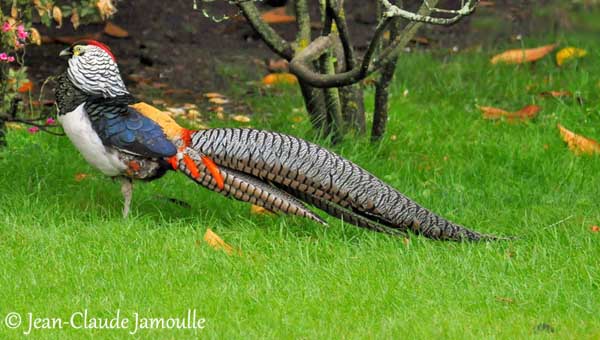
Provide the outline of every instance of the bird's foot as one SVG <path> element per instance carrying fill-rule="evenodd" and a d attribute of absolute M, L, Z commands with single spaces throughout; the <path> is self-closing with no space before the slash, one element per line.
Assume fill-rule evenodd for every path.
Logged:
<path fill-rule="evenodd" d="M 123 218 L 127 218 L 129 214 L 132 198 L 133 185 L 131 179 L 126 177 L 122 177 L 121 180 L 121 191 L 124 197 Z"/>

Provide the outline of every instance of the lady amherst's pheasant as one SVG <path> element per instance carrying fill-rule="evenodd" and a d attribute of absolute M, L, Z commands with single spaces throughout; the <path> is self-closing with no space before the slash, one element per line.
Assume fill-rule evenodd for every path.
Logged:
<path fill-rule="evenodd" d="M 433 239 L 454 240 L 492 240 L 498 237 L 484 235 L 448 221 L 427 210 L 357 165 L 317 145 L 295 137 L 274 132 L 242 128 L 220 128 L 192 131 L 179 126 L 168 114 L 139 101 L 129 93 L 122 79 L 114 56 L 107 46 L 97 41 L 88 40 L 75 43 L 59 55 L 69 57 L 67 71 L 58 77 L 56 97 L 59 108 L 59 120 L 69 138 L 87 161 L 106 175 L 121 178 L 124 198 L 123 215 L 127 216 L 130 209 L 133 179 L 150 180 L 159 178 L 169 170 L 180 171 L 204 187 L 234 198 L 261 206 L 271 211 L 307 217 L 323 224 L 324 220 L 305 205 L 310 204 L 334 216 L 361 227 L 393 234 L 404 233 L 409 230 Z"/>

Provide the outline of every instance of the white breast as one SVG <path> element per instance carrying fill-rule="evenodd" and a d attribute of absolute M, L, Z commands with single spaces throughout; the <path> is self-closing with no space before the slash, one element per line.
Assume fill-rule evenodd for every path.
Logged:
<path fill-rule="evenodd" d="M 84 108 L 84 104 L 80 104 L 74 111 L 59 116 L 58 119 L 62 125 L 65 132 L 71 141 L 89 163 L 106 175 L 111 176 L 115 176 L 120 174 L 126 169 L 125 165 L 118 157 L 117 151 L 104 145 L 97 134 L 92 127 L 90 120 Z"/>

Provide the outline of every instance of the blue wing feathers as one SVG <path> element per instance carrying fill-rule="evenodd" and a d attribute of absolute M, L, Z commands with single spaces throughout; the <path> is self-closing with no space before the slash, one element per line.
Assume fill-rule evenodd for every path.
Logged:
<path fill-rule="evenodd" d="M 93 98 L 87 102 L 85 108 L 92 122 L 92 125 L 100 137 L 104 144 L 113 146 L 124 151 L 148 157 L 169 157 L 176 154 L 177 149 L 173 143 L 167 139 L 161 127 L 156 123 L 129 106 L 134 98 L 127 96 L 112 98 Z"/>

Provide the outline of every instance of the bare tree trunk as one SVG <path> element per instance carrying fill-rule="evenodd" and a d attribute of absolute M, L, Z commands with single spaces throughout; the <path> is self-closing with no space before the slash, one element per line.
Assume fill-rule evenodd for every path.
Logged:
<path fill-rule="evenodd" d="M 312 124 L 314 129 L 322 136 L 326 135 L 325 127 L 326 115 L 326 107 L 325 102 L 323 96 L 322 89 L 319 89 L 312 87 L 301 80 L 299 80 L 299 84 L 304 101 L 306 109 L 309 115 Z"/>
<path fill-rule="evenodd" d="M 361 135 L 365 133 L 366 129 L 366 119 L 365 114 L 363 89 L 361 84 L 359 83 L 353 85 L 341 87 L 338 89 L 342 106 L 343 118 L 348 129 L 353 129 Z"/>
<path fill-rule="evenodd" d="M 389 87 L 395 72 L 397 61 L 397 57 L 392 59 L 383 66 L 380 72 L 380 76 L 375 86 L 374 112 L 372 129 L 371 134 L 371 141 L 380 141 L 385 131 L 388 119 L 389 103 Z M 400 28 L 400 20 L 396 18 L 392 24 L 390 30 L 390 37 L 388 43 L 397 38 Z"/>

